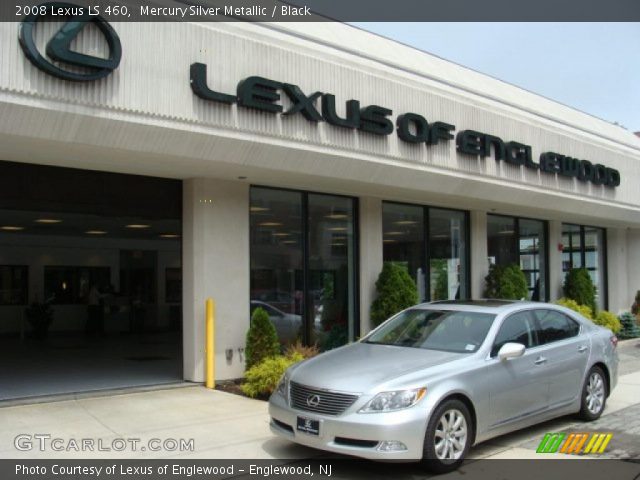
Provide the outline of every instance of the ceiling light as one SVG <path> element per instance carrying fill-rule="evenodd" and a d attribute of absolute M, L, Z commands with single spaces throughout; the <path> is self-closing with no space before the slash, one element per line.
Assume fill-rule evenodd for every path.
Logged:
<path fill-rule="evenodd" d="M 287 240 L 282 242 L 284 244 L 296 244 L 299 243 L 295 240 Z"/>
<path fill-rule="evenodd" d="M 344 246 L 347 244 L 343 243 L 331 243 L 332 246 Z"/>
<path fill-rule="evenodd" d="M 277 222 L 262 222 L 257 225 L 259 226 L 269 227 L 282 226 L 283 224 L 284 223 Z"/>
<path fill-rule="evenodd" d="M 125 226 L 126 228 L 135 229 L 145 229 L 150 227 L 150 225 L 146 224 L 129 224 Z"/>
<path fill-rule="evenodd" d="M 516 232 L 513 230 L 501 230 L 503 231 L 499 231 L 498 234 L 503 235 L 513 234 Z"/>
<path fill-rule="evenodd" d="M 330 231 L 346 231 L 348 230 L 347 227 L 332 227 L 327 229 Z"/>
<path fill-rule="evenodd" d="M 383 243 L 397 243 L 397 240 L 391 239 L 385 239 L 384 238 Z"/>
<path fill-rule="evenodd" d="M 107 233 L 106 231 L 100 230 L 89 230 L 84 232 L 87 234 L 92 235 L 103 235 Z"/>
<path fill-rule="evenodd" d="M 255 213 L 267 211 L 270 209 L 266 207 L 255 206 L 251 206 L 250 208 L 250 212 Z"/>
<path fill-rule="evenodd" d="M 325 218 L 330 219 L 336 219 L 336 220 L 340 219 L 344 219 L 348 218 L 348 214 L 344 213 L 333 213 L 331 214 L 325 215 Z"/>
<path fill-rule="evenodd" d="M 431 237 L 437 239 L 443 238 L 447 238 L 450 236 L 447 234 L 436 234 L 431 236 Z"/>
<path fill-rule="evenodd" d="M 405 232 L 399 231 L 388 231 L 390 232 L 385 232 L 384 235 L 395 236 L 400 236 L 405 234 Z"/>
<path fill-rule="evenodd" d="M 272 236 L 279 237 L 286 237 L 291 235 L 290 233 L 282 232 L 277 232 L 272 234 L 274 235 Z"/>
<path fill-rule="evenodd" d="M 179 234 L 167 233 L 163 234 L 158 235 L 162 238 L 179 238 L 180 236 Z"/>
<path fill-rule="evenodd" d="M 7 225 L 8 226 L 1 226 L 0 229 L 6 231 L 19 231 L 24 230 L 24 227 Z"/>
<path fill-rule="evenodd" d="M 398 221 L 392 222 L 397 225 L 413 225 L 419 223 L 415 220 L 400 220 Z"/>
<path fill-rule="evenodd" d="M 60 223 L 63 221 L 59 219 L 47 218 L 41 218 L 35 220 L 36 223 L 45 224 L 55 224 Z"/>

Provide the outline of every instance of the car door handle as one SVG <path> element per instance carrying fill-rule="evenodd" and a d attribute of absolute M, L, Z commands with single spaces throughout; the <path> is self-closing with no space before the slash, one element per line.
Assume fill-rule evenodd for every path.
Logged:
<path fill-rule="evenodd" d="M 579 353 L 583 353 L 589 348 L 586 345 L 582 345 L 578 347 L 578 351 Z"/>
<path fill-rule="evenodd" d="M 534 362 L 535 365 L 541 365 L 547 362 L 547 359 L 544 357 L 538 357 Z"/>

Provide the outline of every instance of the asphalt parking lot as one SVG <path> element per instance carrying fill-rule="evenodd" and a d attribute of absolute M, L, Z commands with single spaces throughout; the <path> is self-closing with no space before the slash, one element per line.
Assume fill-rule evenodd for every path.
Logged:
<path fill-rule="evenodd" d="M 323 456 L 322 452 L 299 446 L 273 436 L 269 430 L 266 403 L 218 391 L 212 391 L 199 386 L 183 387 L 107 396 L 98 396 L 27 405 L 0 407 L 0 458 L 129 458 L 148 459 L 169 458 L 192 459 L 302 459 Z M 471 459 L 516 459 L 541 458 L 535 451 L 544 433 L 563 431 L 605 431 L 614 433 L 609 447 L 602 457 L 640 460 L 640 339 L 620 343 L 621 373 L 618 386 L 609 399 L 604 415 L 596 422 L 584 424 L 571 417 L 564 417 L 478 445 L 470 453 Z M 99 439 L 108 447 L 115 439 L 135 438 L 140 440 L 135 451 L 59 451 L 48 448 L 41 450 L 36 442 L 28 449 L 17 449 L 16 443 L 17 436 L 43 434 L 62 439 L 62 446 L 71 439 Z M 146 448 L 150 439 L 170 440 L 193 439 L 193 449 L 183 451 Z M 381 469 L 394 468 L 394 475 L 415 473 L 411 466 L 380 467 Z M 558 454 L 544 457 L 561 458 L 570 456 Z"/>

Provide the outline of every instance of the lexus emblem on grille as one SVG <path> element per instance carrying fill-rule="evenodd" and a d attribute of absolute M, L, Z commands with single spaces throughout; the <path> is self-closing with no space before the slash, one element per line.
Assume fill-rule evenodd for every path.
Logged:
<path fill-rule="evenodd" d="M 309 407 L 317 407 L 320 403 L 321 399 L 319 395 L 315 394 L 308 396 L 306 402 Z"/>

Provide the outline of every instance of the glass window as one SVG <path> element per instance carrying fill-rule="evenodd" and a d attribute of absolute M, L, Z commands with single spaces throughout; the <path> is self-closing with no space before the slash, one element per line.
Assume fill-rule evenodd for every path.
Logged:
<path fill-rule="evenodd" d="M 344 344 L 357 337 L 355 278 L 356 274 L 355 231 L 355 199 L 344 197 L 255 187 L 251 189 L 250 216 L 250 295 L 252 312 L 259 306 L 267 310 L 283 345 L 299 340 L 311 344 L 318 344 L 321 350 L 327 350 Z"/>
<path fill-rule="evenodd" d="M 537 334 L 535 324 L 529 312 L 518 312 L 506 318 L 503 322 L 494 341 L 491 353 L 491 356 L 496 356 L 504 344 L 509 343 L 519 343 L 528 348 L 538 345 Z"/>
<path fill-rule="evenodd" d="M 468 255 L 467 234 L 468 222 L 466 213 L 462 211 L 424 207 L 421 206 L 383 202 L 383 261 L 397 263 L 405 267 L 416 283 L 419 301 L 459 299 L 469 298 L 468 277 Z"/>
<path fill-rule="evenodd" d="M 390 203 L 384 202 L 383 207 L 383 257 L 385 262 L 393 262 L 404 266 L 415 281 L 418 288 L 418 297 L 420 301 L 424 301 L 426 297 L 424 285 L 425 245 L 424 208 L 420 206 Z"/>
<path fill-rule="evenodd" d="M 0 265 L 0 305 L 24 305 L 28 303 L 28 267 L 23 265 Z"/>
<path fill-rule="evenodd" d="M 529 299 L 535 301 L 543 301 L 549 299 L 546 285 L 547 259 L 546 252 L 547 248 L 546 225 L 545 221 L 488 214 L 487 221 L 488 255 L 490 264 L 506 265 L 515 264 L 519 265 L 525 275 L 529 292 Z"/>
<path fill-rule="evenodd" d="M 352 198 L 314 194 L 309 194 L 307 219 L 309 248 L 308 269 L 307 316 L 310 320 L 307 324 L 308 331 L 307 336 L 323 350 L 331 349 L 345 344 L 351 339 L 355 338 L 355 292 L 354 203 Z"/>
<path fill-rule="evenodd" d="M 541 343 L 549 343 L 569 338 L 578 335 L 580 328 L 579 324 L 562 313 L 551 310 L 535 310 L 534 313 L 539 323 L 541 335 Z"/>
<path fill-rule="evenodd" d="M 45 295 L 45 300 L 55 304 L 83 304 L 88 302 L 89 292 L 94 285 L 101 292 L 106 291 L 111 286 L 110 277 L 110 267 L 53 266 L 44 266 Z"/>
<path fill-rule="evenodd" d="M 448 351 L 460 353 L 471 353 L 476 351 L 483 342 L 496 315 L 486 313 L 432 310 L 425 310 L 416 308 L 404 311 L 389 321 L 365 339 L 365 343 L 371 343 Z"/>
<path fill-rule="evenodd" d="M 516 226 L 515 225 L 516 221 L 514 217 L 509 217 L 493 215 L 487 215 L 487 234 L 489 264 L 506 265 L 518 263 L 518 253 L 516 248 L 517 240 Z"/>
<path fill-rule="evenodd" d="M 587 269 L 596 288 L 596 302 L 599 309 L 605 309 L 607 305 L 606 295 L 607 291 L 605 271 L 606 267 L 605 229 L 593 227 L 569 224 L 562 224 L 562 239 L 563 251 L 562 258 L 563 276 L 572 268 L 583 268 Z"/>
<path fill-rule="evenodd" d="M 430 300 L 444 300 L 468 298 L 467 284 L 464 280 L 464 268 L 467 263 L 466 228 L 466 216 L 464 212 L 431 208 L 429 212 L 429 244 Z"/>

